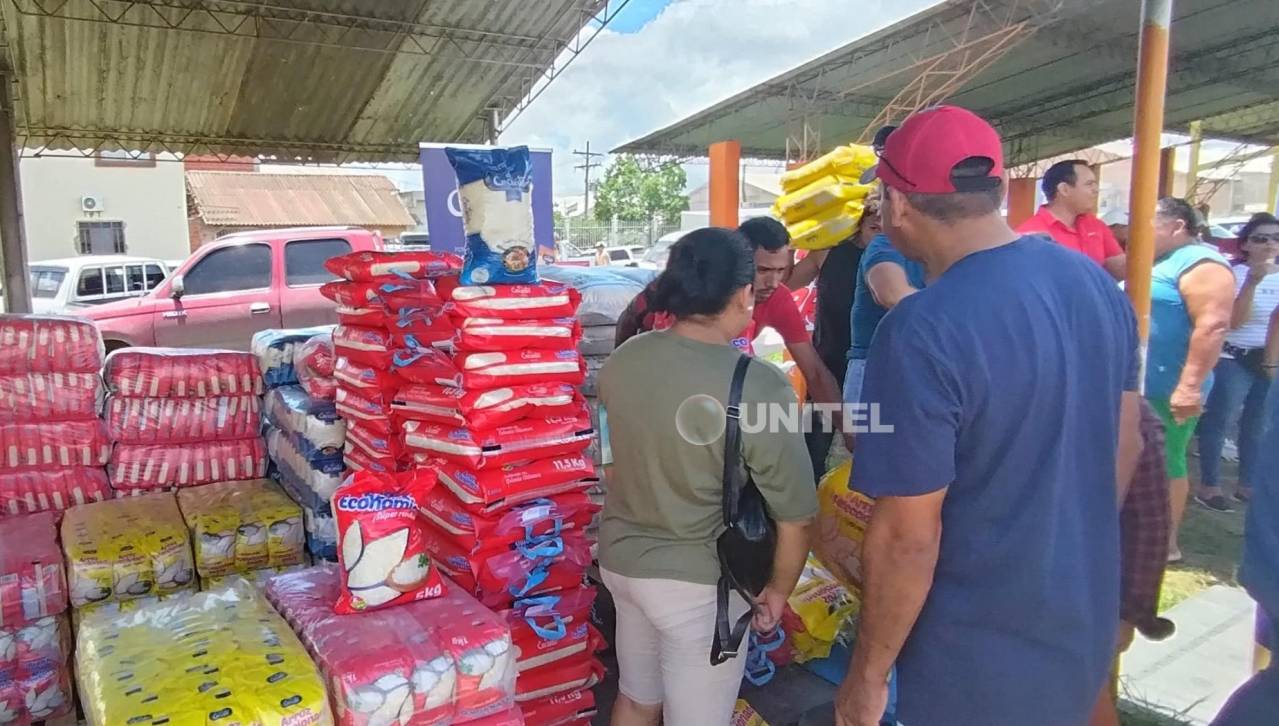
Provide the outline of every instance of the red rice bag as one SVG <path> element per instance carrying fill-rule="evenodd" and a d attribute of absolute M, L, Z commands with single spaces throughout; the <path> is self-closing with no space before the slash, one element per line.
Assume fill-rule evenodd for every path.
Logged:
<path fill-rule="evenodd" d="M 16 423 L 0 424 L 0 468 L 12 469 L 46 467 L 99 466 L 105 464 L 111 452 L 111 444 L 102 421 L 97 419 L 41 423 Z"/>
<path fill-rule="evenodd" d="M 340 304 L 336 309 L 338 322 L 343 325 L 351 325 L 359 327 L 375 327 L 384 326 L 388 315 L 385 309 L 375 303 L 365 307 L 350 307 Z"/>
<path fill-rule="evenodd" d="M 406 421 L 403 426 L 405 446 L 411 450 L 452 460 L 477 469 L 483 469 L 504 464 L 579 452 L 589 446 L 594 435 L 587 406 L 578 406 L 577 415 L 550 417 L 543 419 L 528 418 L 486 430 L 479 430 L 418 421 Z"/>
<path fill-rule="evenodd" d="M 0 469 L 0 516 L 46 511 L 64 511 L 72 506 L 110 499 L 113 494 L 105 471 L 99 467 L 70 467 L 33 469 L 12 471 Z"/>
<path fill-rule="evenodd" d="M 515 465 L 508 465 L 477 471 L 464 465 L 438 458 L 415 456 L 415 463 L 433 468 L 437 473 L 441 484 L 452 492 L 464 506 L 475 512 L 491 513 L 535 499 L 586 489 L 598 483 L 594 464 L 580 453 L 563 456 L 555 456 Z"/>
<path fill-rule="evenodd" d="M 334 376 L 340 386 L 359 393 L 361 397 L 371 400 L 389 400 L 400 382 L 388 371 L 363 364 L 340 355 L 335 363 Z"/>
<path fill-rule="evenodd" d="M 517 680 L 516 701 L 522 704 L 531 701 L 537 701 L 555 695 L 588 689 L 602 681 L 606 671 L 602 663 L 592 655 L 580 658 L 554 662 L 545 666 L 521 672 Z"/>
<path fill-rule="evenodd" d="M 193 443 L 250 438 L 257 435 L 260 427 L 260 399 L 255 396 L 244 396 L 188 399 L 184 398 L 125 398 L 112 395 L 108 400 L 105 415 L 109 436 L 113 442 L 128 444 L 162 444 Z"/>
<path fill-rule="evenodd" d="M 391 405 L 377 400 L 365 398 L 362 391 L 356 391 L 343 387 L 335 393 L 335 407 L 339 415 L 350 424 L 357 424 L 369 430 L 384 434 L 389 434 L 396 429 L 391 420 Z"/>
<path fill-rule="evenodd" d="M 596 597 L 596 591 L 593 587 L 583 586 L 577 589 L 517 600 L 511 609 L 503 613 L 511 627 L 517 667 L 521 671 L 543 666 L 548 663 L 596 651 L 602 644 L 602 636 L 590 626 L 590 612 Z"/>
<path fill-rule="evenodd" d="M 334 492 L 331 502 L 338 529 L 340 563 L 342 567 L 341 592 L 334 608 L 335 612 L 348 614 L 443 596 L 444 583 L 429 556 L 417 511 L 424 496 L 437 483 L 434 473 L 423 468 L 394 475 L 369 472 L 354 473 Z"/>
<path fill-rule="evenodd" d="M 459 286 L 458 278 L 448 277 L 437 280 L 437 289 L 441 297 L 451 303 L 452 314 L 462 317 L 499 318 L 517 320 L 574 317 L 581 300 L 580 294 L 573 288 L 554 283 L 544 283 L 532 285 Z"/>
<path fill-rule="evenodd" d="M 581 491 L 562 493 L 550 498 L 532 500 L 495 513 L 479 513 L 468 510 L 456 496 L 444 486 L 432 490 L 424 500 L 421 514 L 461 548 L 470 551 L 477 551 L 482 548 L 508 547 L 528 538 L 551 536 L 570 530 L 585 530 L 600 507 L 592 503 L 586 493 Z"/>
<path fill-rule="evenodd" d="M 413 279 L 427 279 L 460 273 L 462 262 L 460 256 L 450 253 L 414 250 L 393 252 L 381 251 L 365 251 L 353 252 L 326 260 L 324 264 L 327 270 L 338 276 L 350 281 L 377 281 L 386 278 Z"/>
<path fill-rule="evenodd" d="M 583 400 L 575 387 L 566 383 L 534 383 L 487 390 L 473 391 L 423 384 L 412 384 L 401 387 L 392 401 L 392 408 L 401 418 L 483 429 L 492 428 L 528 417 L 542 417 L 572 415 L 579 411 Z"/>
<path fill-rule="evenodd" d="M 102 381 L 97 373 L 28 373 L 30 374 L 0 376 L 0 422 L 9 423 L 86 419 L 97 418 L 101 406 L 103 391 Z"/>
<path fill-rule="evenodd" d="M 104 348 L 100 333 L 93 322 L 82 318 L 42 315 L 0 314 L 0 375 L 24 375 L 31 373 L 97 373 L 102 367 Z"/>
<path fill-rule="evenodd" d="M 530 349 L 563 350 L 576 347 L 581 335 L 581 327 L 575 318 L 515 320 L 496 318 L 462 318 L 456 320 L 457 330 L 453 345 L 458 351 L 516 351 Z"/>
<path fill-rule="evenodd" d="M 598 711 L 592 689 L 588 688 L 559 694 L 522 703 L 521 708 L 527 723 L 542 726 L 588 726 Z"/>
<path fill-rule="evenodd" d="M 455 357 L 454 362 L 461 375 L 462 387 L 468 390 L 483 390 L 527 383 L 543 383 L 562 382 L 580 386 L 585 379 L 586 371 L 585 362 L 576 349 L 554 350 L 530 350 L 495 352 L 471 352 L 461 353 Z"/>
<path fill-rule="evenodd" d="M 521 709 L 517 706 L 513 706 L 509 709 L 499 713 L 466 722 L 466 726 L 535 726 L 536 722 L 527 721 L 524 717 Z"/>
<path fill-rule="evenodd" d="M 295 350 L 294 365 L 299 385 L 313 398 L 331 400 L 335 399 L 337 383 L 334 374 L 336 355 L 331 333 L 323 333 L 310 338 Z"/>
<path fill-rule="evenodd" d="M 409 350 L 397 350 L 393 358 L 393 370 L 402 381 L 410 383 L 430 384 L 448 387 L 461 387 L 462 376 L 454 362 L 448 355 L 437 349 L 428 347 Z"/>
<path fill-rule="evenodd" d="M 505 609 L 511 607 L 517 599 L 579 588 L 592 561 L 589 540 L 582 531 L 567 531 L 556 537 L 505 548 L 485 548 L 474 552 L 464 549 L 433 524 L 424 521 L 423 527 L 428 549 L 443 572 L 460 587 L 473 594 L 489 607 Z"/>
<path fill-rule="evenodd" d="M 259 436 L 250 438 L 171 445 L 116 445 L 111 455 L 108 471 L 112 486 L 117 490 L 148 490 L 195 486 L 214 482 L 264 478 L 267 472 L 267 453 L 265 444 Z"/>
<path fill-rule="evenodd" d="M 48 511 L 39 513 L 0 518 L 0 629 L 11 628 L 65 611 L 68 606 L 68 594 L 65 587 L 65 573 L 54 515 Z M 4 649 L 0 647 L 0 661 Z M 0 664 L 0 673 L 5 670 Z"/>
<path fill-rule="evenodd" d="M 400 469 L 400 463 L 394 459 L 376 457 L 367 453 L 362 449 L 348 441 L 344 444 L 343 461 L 347 469 L 353 472 L 358 471 L 368 471 L 382 473 L 394 473 Z"/>
<path fill-rule="evenodd" d="M 386 322 L 386 327 L 392 332 L 392 338 L 398 347 L 411 349 L 425 347 L 451 348 L 456 331 L 455 321 L 440 308 L 429 308 L 413 309 L 405 308 L 392 315 Z"/>
<path fill-rule="evenodd" d="M 388 467 L 402 459 L 404 454 L 403 446 L 397 433 L 380 431 L 361 422 L 353 424 L 349 422 L 346 434 L 346 445 L 358 448 L 373 459 L 381 462 Z"/>
<path fill-rule="evenodd" d="M 106 359 L 104 373 L 109 391 L 123 396 L 142 397 L 187 397 L 200 398 L 220 396 L 263 395 L 264 386 L 257 358 L 252 353 L 219 350 L 160 348 L 123 348 L 113 352 Z"/>
<path fill-rule="evenodd" d="M 381 306 L 393 311 L 403 308 L 437 307 L 442 304 L 431 282 L 426 280 L 405 280 L 397 278 L 393 280 L 370 282 L 335 281 L 324 284 L 320 289 L 321 294 L 342 306 L 350 308 L 367 308 Z"/>
<path fill-rule="evenodd" d="M 382 370 L 390 370 L 395 347 L 387 330 L 383 328 L 338 325 L 333 332 L 333 341 L 336 354 L 355 362 Z"/>

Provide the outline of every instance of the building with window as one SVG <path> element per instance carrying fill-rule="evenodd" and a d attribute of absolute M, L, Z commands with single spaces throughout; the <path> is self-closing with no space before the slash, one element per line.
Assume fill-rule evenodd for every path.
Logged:
<path fill-rule="evenodd" d="M 387 240 L 417 227 L 418 223 L 409 212 L 390 179 L 380 174 L 322 174 L 300 173 L 188 171 L 186 179 L 190 250 L 231 232 L 314 226 L 353 226 L 379 232 Z"/>
<path fill-rule="evenodd" d="M 163 259 L 183 258 L 187 253 L 187 214 L 183 164 L 176 159 L 148 154 L 140 156 L 104 151 L 89 157 L 47 156 L 22 158 L 19 164 L 24 206 L 24 226 L 30 263 L 86 255 L 125 255 Z"/>

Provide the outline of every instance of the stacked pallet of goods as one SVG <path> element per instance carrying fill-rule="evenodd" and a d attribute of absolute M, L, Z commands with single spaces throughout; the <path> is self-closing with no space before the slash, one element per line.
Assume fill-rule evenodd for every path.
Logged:
<path fill-rule="evenodd" d="M 833 247 L 852 235 L 856 230 L 861 218 L 864 202 L 874 185 L 859 183 L 862 173 L 877 162 L 873 149 L 867 146 L 849 145 L 839 147 L 809 163 L 785 173 L 781 179 L 783 194 L 774 202 L 773 213 L 787 225 L 793 247 L 806 250 L 818 250 Z"/>
<path fill-rule="evenodd" d="M 0 315 L 0 516 L 48 510 L 62 511 L 76 504 L 101 500 L 112 496 L 104 467 L 110 454 L 110 443 L 99 416 L 103 394 L 100 372 L 104 346 L 95 325 L 82 319 L 24 315 Z"/>
<path fill-rule="evenodd" d="M 259 365 L 252 354 L 231 351 L 157 348 L 124 348 L 107 356 L 104 372 L 109 392 L 105 413 L 109 437 L 115 443 L 108 468 L 111 484 L 118 493 L 134 494 L 203 485 L 214 482 L 263 478 L 267 472 L 266 446 L 260 434 L 260 397 L 263 390 Z"/>
<path fill-rule="evenodd" d="M 593 438 L 590 411 L 577 388 L 585 381 L 586 365 L 579 351 L 581 327 L 575 318 L 581 297 L 571 286 L 539 281 L 535 265 L 528 150 L 524 148 L 446 151 L 458 176 L 468 254 L 460 276 L 437 279 L 436 292 L 456 330 L 448 356 L 435 355 L 435 380 L 406 379 L 393 398 L 394 413 L 403 419 L 403 445 L 415 464 L 436 472 L 440 485 L 424 492 L 428 547 L 442 571 L 486 606 L 503 611 L 511 627 L 515 653 L 516 697 L 527 715 L 558 713 L 558 723 L 586 722 L 594 708 L 590 690 L 604 670 L 594 655 L 601 640 L 586 621 L 595 592 L 583 583 L 593 543 L 585 530 L 598 510 L 586 492 L 598 483 L 593 462 L 586 455 Z"/>
<path fill-rule="evenodd" d="M 58 546 L 53 511 L 0 518 L 0 724 L 22 724 L 55 719 L 73 713 L 74 709 L 71 687 L 71 632 L 67 614 L 68 604 L 62 556 Z"/>
<path fill-rule="evenodd" d="M 276 574 L 297 570 L 309 565 L 306 553 L 302 510 L 273 482 L 265 479 L 216 483 L 200 487 L 178 490 L 178 504 L 191 539 L 195 566 L 202 591 L 218 587 L 235 575 L 259 584 Z"/>
<path fill-rule="evenodd" d="M 271 389 L 287 385 L 297 385 L 302 375 L 300 362 L 304 345 L 318 336 L 323 336 L 332 332 L 333 326 L 316 326 L 316 327 L 293 329 L 271 329 L 260 331 L 251 338 L 250 350 L 258 362 L 266 388 Z"/>

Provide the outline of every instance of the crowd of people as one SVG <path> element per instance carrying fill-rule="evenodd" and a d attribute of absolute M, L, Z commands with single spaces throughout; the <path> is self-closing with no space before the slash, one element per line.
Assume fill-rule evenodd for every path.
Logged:
<path fill-rule="evenodd" d="M 1124 294 L 1125 244 L 1096 213 L 1097 175 L 1083 160 L 1057 163 L 1043 175 L 1044 206 L 1014 231 L 1000 212 L 1005 193 L 1002 141 L 987 121 L 959 107 L 939 105 L 875 136 L 877 197 L 866 202 L 858 232 L 838 246 L 794 260 L 785 227 L 771 218 L 750 219 L 735 230 L 702 228 L 673 245 L 666 270 L 631 303 L 618 326 L 617 348 L 600 374 L 600 396 L 607 409 L 614 462 L 601 525 L 600 567 L 616 602 L 619 692 L 614 726 L 728 724 L 745 664 L 745 648 L 719 666 L 709 657 L 720 619 L 754 611 L 753 626 L 764 632 L 777 626 L 807 557 L 816 490 L 838 433 L 854 454 L 851 487 L 876 499 L 862 547 L 863 588 L 853 657 L 833 708 L 839 726 L 883 724 L 890 671 L 896 678 L 895 722 L 909 726 L 984 724 L 1118 724 L 1109 681 L 1115 657 L 1137 633 L 1166 638 L 1173 626 L 1156 613 L 1164 564 L 1181 559 L 1176 533 L 1190 495 L 1187 449 L 1198 430 L 1201 474 L 1194 501 L 1217 511 L 1233 507 L 1220 480 L 1221 447 L 1237 421 L 1241 469 L 1233 500 L 1250 505 L 1241 581 L 1259 603 L 1259 629 L 1272 631 L 1279 608 L 1279 387 L 1269 385 L 1279 359 L 1279 219 L 1257 214 L 1240 235 L 1241 256 L 1233 262 L 1198 239 L 1201 217 L 1184 199 L 1161 198 L 1156 209 L 1149 340 L 1144 357 L 1132 306 Z M 777 526 L 770 580 L 752 604 L 721 585 L 726 469 L 722 430 L 733 372 L 763 327 L 776 329 L 804 377 L 811 402 L 873 405 L 888 429 L 840 432 L 834 419 L 796 429 L 741 432 L 740 459 Z M 1221 724 L 1252 724 L 1275 708 L 1277 669 L 1272 666 L 1240 690 L 1218 718 Z M 747 363 L 741 402 L 787 405 L 796 399 L 787 378 L 773 365 Z M 789 291 L 816 282 L 815 328 L 810 336 Z M 719 403 L 688 416 L 688 403 L 709 398 Z"/>

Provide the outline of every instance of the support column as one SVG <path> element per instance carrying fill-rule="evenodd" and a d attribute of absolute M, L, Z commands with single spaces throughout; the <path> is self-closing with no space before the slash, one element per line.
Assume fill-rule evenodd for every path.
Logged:
<path fill-rule="evenodd" d="M 1133 175 L 1130 199 L 1130 239 L 1127 251 L 1126 289 L 1135 309 L 1142 352 L 1142 381 L 1144 377 L 1146 343 L 1149 332 L 1151 277 L 1154 258 L 1154 215 L 1160 184 L 1160 149 L 1166 90 L 1172 0 L 1143 0 L 1135 106 Z"/>
<path fill-rule="evenodd" d="M 0 249 L 4 270 L 4 297 L 6 311 L 12 313 L 29 313 L 31 309 L 28 285 L 27 258 L 21 200 L 21 194 L 18 165 L 18 153 L 12 115 L 12 99 L 9 86 L 11 79 L 6 76 L 0 76 Z"/>
<path fill-rule="evenodd" d="M 1036 178 L 1014 178 L 1009 180 L 1008 203 L 1008 224 L 1014 229 L 1035 214 L 1036 186 Z"/>
<path fill-rule="evenodd" d="M 709 179 L 709 221 L 711 226 L 730 228 L 735 228 L 739 225 L 740 191 L 739 181 L 740 167 L 740 142 L 733 140 L 715 142 L 709 149 L 710 174 Z"/>
<path fill-rule="evenodd" d="M 1174 196 L 1176 149 L 1172 147 L 1159 149 L 1159 176 L 1157 190 L 1157 198 Z"/>
<path fill-rule="evenodd" d="M 1189 167 L 1186 182 L 1186 196 L 1190 197 L 1190 191 L 1195 189 L 1198 181 L 1202 135 L 1202 121 L 1193 121 L 1190 125 Z M 1202 202 L 1210 201 L 1202 198 Z"/>
<path fill-rule="evenodd" d="M 1279 213 L 1279 175 L 1279 145 L 1272 149 L 1271 167 L 1269 181 L 1267 203 L 1267 207 L 1272 214 Z"/>

